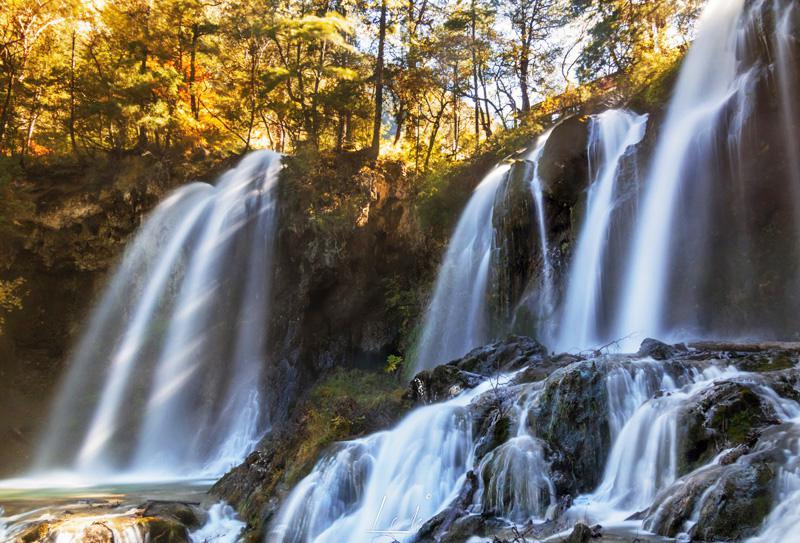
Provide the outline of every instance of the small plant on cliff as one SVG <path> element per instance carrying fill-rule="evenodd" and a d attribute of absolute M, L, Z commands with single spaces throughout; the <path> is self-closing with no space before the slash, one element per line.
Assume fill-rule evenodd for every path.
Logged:
<path fill-rule="evenodd" d="M 22 305 L 22 294 L 21 290 L 24 283 L 23 278 L 17 278 L 10 281 L 0 280 L 0 333 L 2 333 L 4 322 L 4 317 L 7 313 L 16 309 L 21 309 Z"/>
<path fill-rule="evenodd" d="M 394 355 L 389 355 L 387 358 L 387 363 L 384 370 L 387 374 L 397 374 L 403 364 L 404 360 L 402 356 Z"/>

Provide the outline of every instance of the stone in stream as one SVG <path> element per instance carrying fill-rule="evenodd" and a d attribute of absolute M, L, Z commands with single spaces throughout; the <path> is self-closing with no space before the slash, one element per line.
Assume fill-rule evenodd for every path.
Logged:
<path fill-rule="evenodd" d="M 518 336 L 510 336 L 505 340 L 496 342 L 473 350 L 462 358 L 418 373 L 411 382 L 406 397 L 414 403 L 423 404 L 432 403 L 449 399 L 459 394 L 464 390 L 473 388 L 490 376 L 500 373 L 515 371 L 524 367 L 536 366 L 546 361 L 547 349 L 538 342 L 530 338 Z"/>
<path fill-rule="evenodd" d="M 201 525 L 205 515 L 200 509 L 192 504 L 178 502 L 152 501 L 138 507 L 133 507 L 116 504 L 92 504 L 82 507 L 58 512 L 43 520 L 31 520 L 9 539 L 15 543 L 49 543 L 55 541 L 74 543 L 118 543 L 123 540 L 129 542 L 190 543 L 189 531 Z"/>

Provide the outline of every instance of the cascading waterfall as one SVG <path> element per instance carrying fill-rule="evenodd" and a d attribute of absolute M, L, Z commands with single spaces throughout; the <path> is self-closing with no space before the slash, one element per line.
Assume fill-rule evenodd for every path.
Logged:
<path fill-rule="evenodd" d="M 632 513 L 645 510 L 650 507 L 657 495 L 677 480 L 679 474 L 678 451 L 680 444 L 678 426 L 682 412 L 689 400 L 722 381 L 745 382 L 762 402 L 770 406 L 780 420 L 794 421 L 800 413 L 800 406 L 797 402 L 781 398 L 770 388 L 764 385 L 756 378 L 732 368 L 711 366 L 702 371 L 687 371 L 675 378 L 668 375 L 658 363 L 643 361 L 637 363 L 632 373 L 626 369 L 613 370 L 606 379 L 609 396 L 610 427 L 613 443 L 606 465 L 602 482 L 592 494 L 578 497 L 575 502 L 575 510 L 584 516 L 588 511 L 594 518 L 603 519 L 605 523 L 625 521 Z M 797 462 L 791 461 L 783 469 L 779 481 L 779 508 L 785 509 L 794 497 Z M 786 533 L 788 524 L 783 517 L 777 518 L 774 513 L 766 521 L 763 533 Z M 712 468 L 727 451 L 726 450 L 697 471 Z M 695 507 L 701 506 L 706 493 Z M 778 537 L 769 541 L 784 541 Z"/>
<path fill-rule="evenodd" d="M 425 369 L 456 358 L 489 340 L 486 304 L 488 278 L 494 235 L 491 225 L 495 197 L 510 167 L 504 164 L 493 169 L 477 187 L 459 220 L 438 274 L 432 300 L 424 318 L 421 338 L 416 353 L 417 369 Z"/>
<path fill-rule="evenodd" d="M 611 218 L 615 211 L 621 162 L 631 148 L 635 147 L 644 137 L 647 117 L 622 110 L 609 110 L 591 119 L 588 155 L 590 159 L 590 173 L 591 183 L 588 193 L 586 215 L 580 231 L 567 282 L 568 287 L 556 345 L 559 349 L 586 348 L 601 343 L 599 327 L 601 319 L 600 308 L 603 303 L 601 290 Z"/>
<path fill-rule="evenodd" d="M 759 187 L 746 186 L 752 172 L 742 172 L 753 151 L 755 97 L 772 71 L 784 121 L 782 146 L 791 162 L 789 179 L 776 179 L 771 187 L 796 223 L 800 224 L 796 124 L 796 3 L 779 0 L 710 0 L 700 21 L 698 36 L 686 58 L 642 188 L 635 221 L 618 218 L 625 166 L 645 134 L 647 117 L 616 109 L 592 118 L 589 148 L 591 178 L 584 219 L 572 257 L 557 337 L 558 348 L 582 348 L 635 333 L 666 337 L 684 332 L 745 334 L 752 319 L 722 329 L 709 319 L 709 308 L 724 308 L 737 281 L 743 284 L 740 296 L 750 302 L 759 293 L 752 280 L 762 272 L 757 250 L 764 233 L 754 233 L 747 205 Z M 546 447 L 538 440 L 527 417 L 540 398 L 540 385 L 506 385 L 503 395 L 517 395 L 511 437 L 483 456 L 475 467 L 475 447 L 465 406 L 489 389 L 484 385 L 453 400 L 413 411 L 395 429 L 339 445 L 319 462 L 284 504 L 269 541 L 293 542 L 360 541 L 380 533 L 403 541 L 456 496 L 468 470 L 475 469 L 479 482 L 469 513 L 478 515 L 488 510 L 515 524 L 541 519 L 556 501 Z M 799 428 L 800 404 L 779 397 L 760 377 L 712 362 L 704 366 L 619 356 L 610 368 L 601 356 L 591 367 L 604 378 L 611 448 L 599 483 L 592 493 L 578 497 L 570 513 L 621 522 L 651 507 L 660 495 L 682 481 L 679 459 L 682 410 L 725 380 L 745 385 L 781 424 Z M 497 169 L 478 187 L 452 238 L 427 315 L 419 357 L 421 369 L 453 359 L 490 338 L 474 323 L 485 323 L 489 253 L 492 248 L 492 206 L 506 170 Z M 800 470 L 796 461 L 797 441 L 779 474 L 776 506 L 753 543 L 794 540 L 800 496 Z M 549 134 L 544 134 L 525 158 L 535 164 L 531 186 L 537 219 L 538 241 L 544 262 L 542 312 L 555 303 L 543 190 L 537 169 Z M 624 226 L 630 233 L 626 259 L 609 249 L 610 230 Z M 767 28 L 761 15 L 771 5 L 775 24 L 770 46 L 757 35 Z M 729 449 L 693 472 L 716 469 Z M 757 42 L 774 50 L 774 59 L 754 51 Z M 784 259 L 797 255 L 796 239 L 789 239 Z M 721 247 L 713 246 L 727 232 L 732 239 Z M 624 270 L 608 264 L 614 259 L 626 261 Z M 780 283 L 791 286 L 795 281 L 782 274 Z M 387 529 L 380 519 L 398 519 Z M 723 194 L 715 204 L 711 199 L 716 190 Z M 640 530 L 640 520 L 627 520 Z M 713 250 L 719 262 L 705 254 Z M 697 499 L 703 503 L 711 489 Z M 410 472 L 407 461 L 419 468 Z"/>
<path fill-rule="evenodd" d="M 632 388 L 634 392 L 630 398 L 609 393 L 609 407 L 613 444 L 606 466 L 603 479 L 599 487 L 587 500 L 630 513 L 641 510 L 649 506 L 658 491 L 677 479 L 677 458 L 679 413 L 687 399 L 699 391 L 712 385 L 716 380 L 738 376 L 737 370 L 724 371 L 712 366 L 701 374 L 686 374 L 678 383 L 655 365 L 648 364 L 637 371 Z M 654 368 L 656 375 L 661 374 L 660 383 L 652 377 Z M 631 411 L 631 407 L 640 399 L 645 399 Z M 622 419 L 624 424 L 617 430 Z M 656 391 L 662 393 L 655 398 Z"/>
<path fill-rule="evenodd" d="M 493 211 L 498 191 L 507 179 L 510 164 L 501 164 L 491 171 L 477 187 L 460 218 L 455 231 L 448 245 L 444 260 L 438 273 L 433 296 L 424 317 L 421 336 L 415 355 L 417 369 L 429 368 L 463 355 L 471 349 L 484 344 L 491 339 L 488 320 L 487 298 L 492 252 L 495 246 L 495 235 L 492 224 Z M 533 197 L 543 265 L 542 285 L 538 303 L 540 320 L 546 320 L 554 305 L 553 277 L 546 231 L 546 219 L 542 183 L 537 171 L 550 131 L 538 137 L 533 149 L 522 158 L 532 163 L 530 186 Z"/>
<path fill-rule="evenodd" d="M 541 382 L 530 385 L 521 385 L 530 390 L 520 395 L 520 399 L 514 406 L 514 417 L 517 421 L 514 436 L 491 452 L 482 459 L 477 471 L 480 476 L 480 485 L 475 500 L 480 505 L 474 509 L 478 511 L 493 511 L 512 522 L 523 523 L 532 518 L 543 518 L 556 500 L 555 487 L 549 475 L 549 466 L 546 460 L 544 444 L 534 436 L 528 425 L 528 414 L 538 400 L 541 390 Z"/>
<path fill-rule="evenodd" d="M 671 231 L 678 212 L 678 196 L 690 162 L 699 159 L 705 160 L 711 155 L 715 134 L 709 127 L 714 127 L 733 96 L 746 87 L 747 76 L 739 77 L 736 54 L 739 31 L 738 23 L 744 7 L 744 0 L 721 0 L 711 2 L 701 17 L 697 38 L 686 57 L 659 141 L 651 170 L 630 257 L 627 287 L 621 302 L 618 329 L 620 338 L 635 331 L 653 336 L 664 334 L 663 316 L 671 243 Z"/>
<path fill-rule="evenodd" d="M 276 223 L 275 187 L 281 165 L 281 155 L 263 150 L 246 156 L 236 168 L 224 174 L 216 186 L 196 183 L 181 188 L 156 208 L 133 240 L 93 316 L 73 356 L 38 455 L 37 470 L 67 469 L 92 478 L 136 473 L 146 478 L 220 474 L 243 458 L 268 428 L 268 415 L 261 406 L 259 379 L 264 355 L 274 232 Z"/>
<path fill-rule="evenodd" d="M 340 444 L 319 461 L 312 472 L 297 485 L 285 502 L 267 537 L 269 543 L 308 543 L 369 542 L 383 539 L 405 541 L 415 534 L 422 524 L 448 504 L 454 497 L 473 462 L 472 424 L 466 408 L 474 398 L 502 384 L 502 380 L 488 380 L 477 387 L 449 401 L 420 408 L 412 412 L 393 429 L 356 440 Z"/>

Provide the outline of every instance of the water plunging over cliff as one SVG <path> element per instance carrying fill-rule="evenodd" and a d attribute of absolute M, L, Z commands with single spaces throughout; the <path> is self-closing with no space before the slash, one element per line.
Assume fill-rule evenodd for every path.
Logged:
<path fill-rule="evenodd" d="M 541 321 L 548 322 L 554 310 L 555 298 L 554 300 L 553 270 L 551 262 L 547 231 L 547 219 L 542 182 L 539 172 L 542 156 L 551 132 L 547 131 L 538 138 L 534 147 L 526 158 L 533 164 L 530 184 L 534 202 L 538 232 L 538 241 L 541 254 L 542 266 L 542 281 L 538 312 Z M 540 327 L 540 332 L 549 338 L 553 330 L 546 324 Z"/>
<path fill-rule="evenodd" d="M 787 264 L 798 256 L 797 227 L 800 216 L 798 201 L 794 98 L 790 91 L 794 83 L 794 67 L 789 61 L 793 5 L 775 0 L 776 20 L 771 29 L 764 21 L 770 5 L 764 1 L 747 3 L 742 0 L 713 0 L 701 16 L 697 38 L 684 60 L 673 98 L 650 165 L 637 221 L 632 227 L 632 242 L 625 275 L 625 287 L 620 296 L 615 338 L 634 333 L 663 338 L 673 334 L 708 336 L 778 335 L 787 333 L 780 320 L 796 313 L 796 297 L 790 294 L 797 285 L 797 267 Z M 760 120 L 752 115 L 757 108 L 765 109 L 773 94 L 766 82 L 770 71 L 776 74 L 786 136 L 769 145 L 763 138 L 772 138 L 769 127 L 757 127 Z M 763 177 L 764 164 L 756 172 L 752 165 L 765 146 L 772 145 L 773 163 L 786 162 L 786 170 Z M 764 278 L 769 275 L 789 293 L 763 308 Z M 768 68 L 772 52 L 762 53 L 767 46 L 760 36 L 773 34 L 778 58 Z M 719 309 L 729 304 L 748 309 L 747 315 L 726 314 Z M 766 198 L 774 207 L 768 216 L 757 204 Z M 776 220 L 776 235 L 770 236 L 764 220 Z M 760 143 L 751 141 L 754 133 L 759 133 Z"/>
<path fill-rule="evenodd" d="M 260 374 L 264 359 L 276 213 L 275 187 L 281 162 L 280 154 L 264 151 L 247 155 L 236 168 L 223 175 L 216 186 L 196 182 L 178 190 L 155 209 L 130 244 L 70 362 L 70 369 L 53 409 L 49 426 L 39 449 L 37 470 L 67 469 L 94 479 L 125 474 L 156 478 L 220 474 L 241 460 L 268 428 L 269 418 L 261 400 Z"/>
<path fill-rule="evenodd" d="M 461 216 L 448 247 L 436 281 L 433 297 L 424 317 L 422 336 L 416 354 L 417 366 L 421 369 L 428 368 L 461 356 L 471 349 L 488 341 L 489 337 L 487 310 L 487 286 L 494 234 L 491 226 L 495 196 L 509 169 L 509 165 L 500 165 L 490 172 L 478 186 Z"/>
<path fill-rule="evenodd" d="M 590 162 L 591 184 L 589 188 L 585 215 L 573 256 L 567 281 L 566 296 L 556 345 L 559 349 L 588 348 L 600 344 L 602 339 L 599 328 L 602 320 L 600 309 L 605 302 L 601 288 L 604 276 L 610 224 L 620 198 L 618 183 L 622 158 L 644 138 L 647 116 L 640 116 L 624 110 L 610 110 L 591 119 L 588 154 Z"/>

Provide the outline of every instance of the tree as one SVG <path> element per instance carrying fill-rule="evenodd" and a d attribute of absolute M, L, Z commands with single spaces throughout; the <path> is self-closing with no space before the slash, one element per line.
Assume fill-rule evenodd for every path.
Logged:
<path fill-rule="evenodd" d="M 694 22 L 703 3 L 701 0 L 572 0 L 573 15 L 591 20 L 588 41 L 580 57 L 578 74 L 581 81 L 590 81 L 601 77 L 629 71 L 652 54 L 668 58 L 677 45 L 686 44 Z M 676 34 L 684 39 L 676 41 Z"/>
<path fill-rule="evenodd" d="M 381 0 L 378 37 L 378 49 L 375 66 L 375 72 L 374 76 L 375 82 L 375 102 L 371 149 L 371 154 L 374 159 L 378 157 L 380 150 L 380 142 L 382 133 L 383 115 L 384 66 L 384 60 L 386 36 L 387 18 L 387 0 Z"/>
<path fill-rule="evenodd" d="M 515 40 L 510 51 L 513 58 L 518 81 L 521 100 L 520 112 L 524 115 L 531 110 L 530 87 L 530 78 L 535 70 L 549 71 L 549 65 L 557 50 L 549 40 L 553 32 L 565 23 L 566 15 L 564 3 L 559 0 L 520 0 L 502 4 L 515 35 Z"/>

